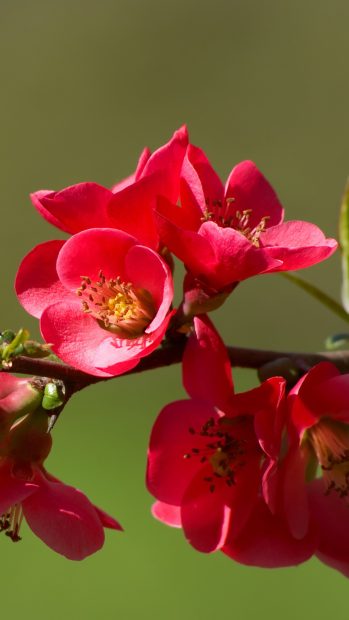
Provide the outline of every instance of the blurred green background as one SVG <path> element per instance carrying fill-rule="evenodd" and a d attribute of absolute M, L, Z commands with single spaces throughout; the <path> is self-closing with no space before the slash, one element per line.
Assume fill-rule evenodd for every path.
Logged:
<path fill-rule="evenodd" d="M 39 217 L 29 203 L 28 192 L 43 188 L 58 189 L 78 181 L 93 180 L 108 186 L 130 173 L 144 144 L 153 149 L 165 142 L 176 128 L 186 121 L 193 142 L 203 147 L 223 179 L 237 161 L 251 157 L 271 181 L 287 209 L 288 218 L 313 220 L 332 236 L 336 236 L 339 201 L 349 169 L 348 144 L 348 36 L 349 4 L 344 0 L 200 0 L 0 0 L 1 134 L 1 328 L 27 326 L 37 336 L 37 324 L 21 310 L 11 289 L 18 262 L 35 243 L 62 236 Z M 55 445 L 47 466 L 55 475 L 80 488 L 123 523 L 126 533 L 108 533 L 104 550 L 81 563 L 69 562 L 47 549 L 25 526 L 23 542 L 14 546 L 4 536 L 0 541 L 0 554 L 4 572 L 0 589 L 2 612 L 14 618 L 98 618 L 209 619 L 213 617 L 253 619 L 302 618 L 309 614 L 321 620 L 336 614 L 346 618 L 349 583 L 340 575 L 314 560 L 298 568 L 270 571 L 239 566 L 221 555 L 204 556 L 193 551 L 178 532 L 153 521 L 149 511 L 151 500 L 143 485 L 148 433 L 158 411 L 165 403 L 183 396 L 179 367 L 95 386 L 75 396 L 54 430 Z M 214 319 L 230 344 L 311 351 L 321 349 L 325 336 L 343 330 L 341 322 L 279 276 L 264 276 L 244 283 Z M 338 255 L 304 274 L 338 298 L 340 282 Z M 236 386 L 242 390 L 255 384 L 254 373 L 236 372 Z"/>

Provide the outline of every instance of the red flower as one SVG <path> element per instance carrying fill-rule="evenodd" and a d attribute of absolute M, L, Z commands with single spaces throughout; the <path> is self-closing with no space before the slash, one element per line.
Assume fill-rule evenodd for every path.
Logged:
<path fill-rule="evenodd" d="M 291 444 L 287 460 L 287 473 L 285 477 L 285 508 L 291 531 L 297 536 L 311 527 L 315 528 L 319 540 L 316 553 L 321 560 L 349 576 L 349 399 L 349 374 L 341 375 L 335 366 L 324 362 L 311 369 L 298 383 L 289 395 L 290 427 Z M 322 471 L 322 479 L 315 479 L 318 468 Z"/>
<path fill-rule="evenodd" d="M 235 283 L 260 273 L 299 269 L 315 264 L 330 256 L 338 246 L 334 239 L 326 239 L 320 229 L 310 223 L 299 221 L 283 222 L 283 210 L 275 192 L 253 162 L 245 161 L 238 164 L 232 171 L 224 187 L 205 155 L 199 148 L 190 145 L 184 160 L 181 177 L 181 208 L 162 197 L 158 200 L 157 217 L 161 241 L 184 262 L 189 272 L 209 287 L 219 291 Z"/>
<path fill-rule="evenodd" d="M 279 453 L 282 425 L 282 401 L 286 382 L 280 378 L 270 379 L 254 390 L 240 394 L 234 394 L 230 366 L 225 347 L 207 317 L 195 320 L 195 333 L 190 337 L 183 359 L 183 372 L 184 384 L 192 399 L 170 403 L 161 411 L 152 431 L 149 449 L 147 484 L 150 491 L 158 500 L 153 509 L 155 516 L 169 524 L 182 527 L 189 542 L 199 551 L 210 552 L 222 548 L 229 537 L 238 538 L 259 501 L 263 477 L 272 467 Z"/>
<path fill-rule="evenodd" d="M 156 249 L 158 245 L 158 235 L 153 213 L 157 194 L 176 202 L 179 194 L 179 176 L 188 141 L 187 128 L 183 127 L 176 131 L 170 141 L 152 154 L 147 148 L 142 153 L 135 173 L 128 178 L 114 186 L 111 190 L 94 183 L 80 183 L 59 191 L 43 190 L 33 193 L 31 197 L 33 204 L 42 216 L 52 224 L 65 232 L 73 234 L 93 227 L 114 227 L 125 231 L 135 236 L 144 244 Z"/>
<path fill-rule="evenodd" d="M 28 312 L 41 319 L 41 328 L 44 339 L 53 344 L 53 349 L 62 360 L 86 372 L 99 376 L 113 376 L 123 373 L 137 365 L 141 358 L 156 348 L 164 336 L 170 317 L 169 310 L 173 295 L 172 278 L 168 267 L 158 254 L 149 248 L 138 245 L 136 239 L 121 231 L 106 228 L 87 230 L 73 236 L 66 242 L 53 241 L 37 246 L 24 258 L 17 275 L 16 288 L 19 299 Z"/>
<path fill-rule="evenodd" d="M 33 532 L 55 551 L 73 560 L 80 560 L 101 548 L 104 541 L 104 527 L 118 530 L 122 529 L 118 522 L 93 505 L 83 493 L 57 480 L 44 469 L 43 462 L 50 452 L 52 441 L 48 430 L 48 416 L 46 411 L 41 408 L 42 392 L 28 379 L 17 379 L 8 375 L 0 375 L 0 531 L 4 531 L 13 542 L 19 541 L 21 523 L 24 517 Z M 8 425 L 10 413 L 13 424 Z M 26 383 L 26 395 L 23 389 Z"/>

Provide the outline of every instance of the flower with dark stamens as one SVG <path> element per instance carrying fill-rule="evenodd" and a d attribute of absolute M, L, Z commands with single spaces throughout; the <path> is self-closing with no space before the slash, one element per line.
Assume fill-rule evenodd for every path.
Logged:
<path fill-rule="evenodd" d="M 44 467 L 44 462 L 51 450 L 52 440 L 48 432 L 49 416 L 41 406 L 43 390 L 37 386 L 35 380 L 21 379 L 0 373 L 0 532 L 4 532 L 14 543 L 21 540 L 21 525 L 24 518 L 34 533 L 46 544 L 55 551 L 70 559 L 79 560 L 95 552 L 102 547 L 104 540 L 104 527 L 118 530 L 122 529 L 118 522 L 93 505 L 82 492 L 64 484 L 49 474 Z"/>
<path fill-rule="evenodd" d="M 208 552 L 223 548 L 229 535 L 236 538 L 248 520 L 260 498 L 264 473 L 278 459 L 282 427 L 282 402 L 286 382 L 280 378 L 273 378 L 252 391 L 234 395 L 230 365 L 224 345 L 208 318 L 195 318 L 195 331 L 190 337 L 183 359 L 183 380 L 191 399 L 171 403 L 160 412 L 152 431 L 149 448 L 147 478 L 148 488 L 158 501 L 154 509 L 154 515 L 172 525 L 181 525 L 188 540 L 198 550 Z"/>

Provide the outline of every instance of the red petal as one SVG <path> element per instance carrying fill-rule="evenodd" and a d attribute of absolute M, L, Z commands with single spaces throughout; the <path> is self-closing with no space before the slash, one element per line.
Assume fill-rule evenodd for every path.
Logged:
<path fill-rule="evenodd" d="M 173 299 L 173 285 L 172 276 L 168 267 L 164 260 L 162 260 L 158 254 L 152 250 L 143 246 L 136 245 L 130 248 L 126 256 L 125 265 L 128 281 L 132 282 L 134 288 L 143 288 L 150 292 L 154 301 L 157 311 L 156 316 L 145 332 L 148 333 L 157 329 L 165 319 Z"/>
<path fill-rule="evenodd" d="M 77 184 L 57 192 L 40 196 L 39 201 L 42 206 L 41 214 L 52 223 L 59 222 L 59 227 L 66 232 L 73 234 L 89 228 L 108 226 L 108 219 L 106 209 L 108 203 L 113 195 L 111 191 L 97 184 L 88 182 Z M 35 197 L 37 202 L 38 196 L 36 193 Z"/>
<path fill-rule="evenodd" d="M 295 448 L 290 450 L 286 456 L 282 466 L 284 475 L 283 483 L 284 489 L 284 509 L 289 528 L 293 536 L 299 540 L 303 539 L 307 534 L 309 526 L 309 507 L 306 483 L 306 463 L 303 454 L 297 445 Z"/>
<path fill-rule="evenodd" d="M 151 511 L 153 516 L 160 521 L 172 527 L 181 528 L 181 522 L 180 507 L 167 504 L 163 502 L 155 502 L 152 507 Z"/>
<path fill-rule="evenodd" d="M 185 182 L 187 186 L 186 192 L 190 191 L 192 195 L 203 212 L 207 206 L 209 210 L 210 204 L 215 201 L 223 201 L 224 193 L 224 188 L 220 179 L 203 151 L 194 145 L 189 145 L 187 153 L 187 161 L 184 162 L 182 173 L 182 183 Z M 182 201 L 185 202 L 186 196 L 182 196 Z M 207 199 L 208 205 L 206 203 Z"/>
<path fill-rule="evenodd" d="M 35 484 L 24 479 L 15 477 L 12 473 L 12 463 L 8 460 L 3 460 L 0 469 L 0 516 L 15 504 L 19 504 L 29 496 L 37 491 L 38 485 Z"/>
<path fill-rule="evenodd" d="M 42 539 L 44 543 L 57 552 L 72 560 L 81 560 L 100 549 L 104 542 L 104 533 L 100 519 L 94 507 L 84 494 L 72 487 L 59 483 L 47 483 L 42 484 L 37 492 L 23 502 L 23 511 L 28 524 L 35 534 Z"/>
<path fill-rule="evenodd" d="M 203 465 L 200 461 L 200 457 L 192 453 L 192 449 L 199 449 L 206 446 L 208 437 L 202 437 L 197 434 L 210 418 L 219 419 L 215 409 L 204 402 L 185 400 L 171 403 L 162 410 L 153 426 L 148 453 L 147 484 L 149 490 L 157 499 L 169 504 L 180 505 L 184 493 L 189 483 L 197 473 L 203 469 Z M 185 454 L 191 454 L 190 458 L 185 458 Z"/>
<path fill-rule="evenodd" d="M 233 539 L 229 538 L 223 550 L 229 557 L 243 564 L 270 568 L 297 565 L 307 560 L 315 552 L 316 544 L 315 536 L 311 534 L 306 538 L 299 540 L 294 539 L 288 529 L 285 521 L 280 517 L 271 514 L 264 502 L 260 500 L 251 517 L 239 537 Z"/>
<path fill-rule="evenodd" d="M 26 310 L 35 317 L 39 318 L 46 307 L 61 300 L 70 294 L 62 284 L 59 279 L 57 274 L 56 265 L 58 255 L 65 242 L 56 240 L 44 243 L 37 246 L 25 256 L 20 266 L 16 277 L 15 286 L 17 295 L 21 303 Z"/>
<path fill-rule="evenodd" d="M 349 530 L 348 525 L 349 509 L 346 497 L 342 498 L 334 492 L 327 494 L 325 485 L 322 479 L 316 479 L 309 486 L 310 507 L 312 515 L 316 524 L 319 536 L 319 541 L 318 550 L 320 559 L 337 568 L 334 563 L 339 562 L 348 564 L 349 558 Z M 327 556 L 327 560 L 322 556 Z"/>
<path fill-rule="evenodd" d="M 30 194 L 30 198 L 34 206 L 38 211 L 42 217 L 48 221 L 49 223 L 65 232 L 70 232 L 66 228 L 62 222 L 46 209 L 44 207 L 41 200 L 45 197 L 54 196 L 55 192 L 51 190 L 40 190 Z"/>
<path fill-rule="evenodd" d="M 209 264 L 209 269 L 211 273 L 207 273 L 207 280 L 218 288 L 222 288 L 232 283 L 244 280 L 252 276 L 262 273 L 274 271 L 280 266 L 280 261 L 276 260 L 270 256 L 262 249 L 254 246 L 246 237 L 236 230 L 228 228 L 222 228 L 212 221 L 202 223 L 199 233 L 209 244 L 214 252 L 215 260 L 215 266 L 213 270 Z M 201 261 L 204 263 L 204 256 Z"/>
<path fill-rule="evenodd" d="M 226 348 L 218 333 L 207 316 L 194 318 L 195 330 L 188 340 L 183 357 L 183 380 L 184 386 L 190 396 L 204 401 L 225 411 L 231 401 L 233 393 L 233 384 L 231 367 Z"/>
<path fill-rule="evenodd" d="M 150 157 L 145 165 L 141 175 L 142 179 L 153 174 L 157 174 L 158 181 L 157 194 L 167 197 L 170 201 L 177 202 L 179 194 L 179 181 L 183 160 L 188 144 L 188 135 L 186 127 L 184 126 L 175 131 L 169 142 L 155 151 Z"/>
<path fill-rule="evenodd" d="M 225 194 L 226 198 L 235 198 L 231 208 L 232 212 L 240 211 L 241 213 L 246 210 L 251 212 L 249 219 L 249 226 L 253 228 L 258 225 L 263 217 L 268 216 L 267 224 L 268 228 L 280 223 L 283 218 L 283 209 L 277 196 L 272 187 L 253 162 L 248 160 L 240 163 L 234 167 L 226 183 Z"/>
<path fill-rule="evenodd" d="M 328 362 L 321 362 L 315 366 L 305 375 L 297 383 L 291 391 L 288 397 L 291 420 L 300 437 L 306 429 L 317 423 L 322 415 L 326 415 L 331 412 L 335 402 L 337 410 L 341 411 L 341 405 L 346 405 L 349 394 L 344 374 L 344 381 L 341 381 L 338 387 L 338 392 L 328 388 L 331 381 L 336 380 L 340 378 L 340 372 L 334 365 Z"/>
<path fill-rule="evenodd" d="M 261 236 L 261 245 L 267 251 L 270 256 L 282 261 L 282 266 L 277 270 L 295 270 L 311 266 L 327 258 L 333 254 L 339 245 L 336 240 L 329 238 L 327 239 L 319 228 L 313 224 L 301 221 L 290 221 L 267 229 Z"/>
<path fill-rule="evenodd" d="M 57 262 L 57 271 L 60 279 L 67 289 L 76 290 L 81 284 L 81 276 L 88 276 L 93 282 L 99 280 L 99 273 L 101 269 L 106 279 L 119 277 L 125 282 L 127 278 L 124 266 L 125 256 L 130 247 L 135 244 L 136 240 L 125 232 L 109 228 L 87 230 L 73 236 L 66 242 L 59 255 Z"/>
<path fill-rule="evenodd" d="M 209 553 L 218 550 L 224 545 L 227 535 L 230 523 L 231 511 L 226 502 L 227 492 L 223 485 L 218 485 L 214 491 L 210 493 L 210 483 L 204 480 L 206 470 L 202 470 L 192 481 L 186 490 L 181 505 L 181 520 L 183 529 L 186 537 L 192 546 L 199 551 Z M 206 472 L 212 473 L 212 467 L 207 467 Z"/>
<path fill-rule="evenodd" d="M 109 225 L 124 231 L 136 237 L 140 242 L 157 250 L 159 240 L 154 215 L 154 211 L 159 182 L 158 177 L 154 176 L 142 179 L 132 184 L 115 194 L 109 203 L 107 208 L 109 221 Z"/>
<path fill-rule="evenodd" d="M 112 193 L 117 193 L 135 182 L 141 175 L 145 165 L 149 158 L 151 154 L 150 150 L 146 146 L 140 155 L 139 159 L 135 173 L 113 185 L 111 189 Z"/>
<path fill-rule="evenodd" d="M 115 530 L 119 531 L 123 531 L 123 527 L 114 518 L 98 507 L 94 505 L 95 506 L 93 506 L 103 527 L 106 528 Z"/>
<path fill-rule="evenodd" d="M 135 356 L 127 348 L 129 340 L 123 341 L 123 347 L 118 346 L 119 340 L 100 327 L 95 319 L 83 313 L 78 302 L 69 304 L 63 302 L 51 306 L 44 311 L 41 320 L 41 328 L 42 334 L 46 341 L 53 343 L 53 350 L 62 360 L 85 372 L 98 376 L 114 376 L 121 374 L 134 367 L 139 361 L 139 354 L 138 347 Z M 106 343 L 110 343 L 110 347 L 106 348 Z"/>

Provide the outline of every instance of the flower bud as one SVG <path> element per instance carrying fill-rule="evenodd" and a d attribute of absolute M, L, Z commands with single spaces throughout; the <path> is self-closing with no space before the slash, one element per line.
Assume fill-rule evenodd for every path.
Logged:
<path fill-rule="evenodd" d="M 22 417 L 40 407 L 42 400 L 42 390 L 34 385 L 30 379 L 18 378 L 3 372 L 0 376 L 0 442 L 3 436 L 17 419 Z"/>

